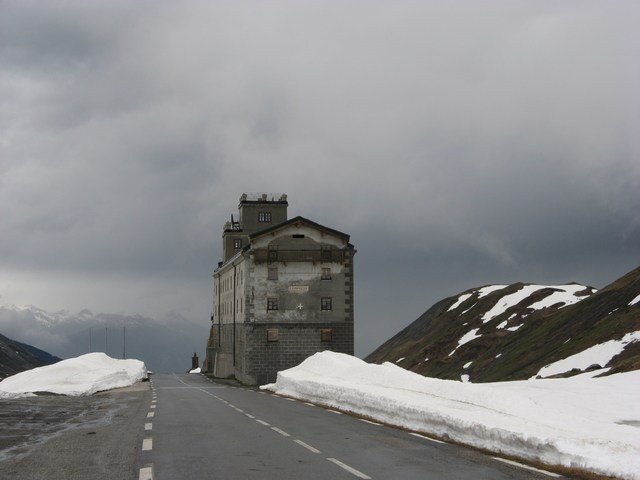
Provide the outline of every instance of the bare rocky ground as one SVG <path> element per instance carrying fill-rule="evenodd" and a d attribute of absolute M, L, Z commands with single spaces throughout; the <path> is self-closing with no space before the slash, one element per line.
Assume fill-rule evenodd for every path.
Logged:
<path fill-rule="evenodd" d="M 149 383 L 139 383 L 130 387 L 100 393 L 86 397 L 72 397 L 49 395 L 12 400 L 0 400 L 0 479 L 81 479 L 86 480 L 113 479 L 137 479 L 139 458 L 145 417 L 150 399 Z"/>

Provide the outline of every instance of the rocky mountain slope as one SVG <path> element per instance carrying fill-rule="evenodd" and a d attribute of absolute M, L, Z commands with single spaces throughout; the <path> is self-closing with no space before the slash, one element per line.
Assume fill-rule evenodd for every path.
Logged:
<path fill-rule="evenodd" d="M 53 364 L 61 359 L 35 347 L 15 341 L 0 334 L 0 380 L 20 372 L 41 366 Z"/>
<path fill-rule="evenodd" d="M 431 377 L 479 382 L 525 379 L 535 376 L 568 376 L 600 368 L 597 373 L 604 374 L 640 369 L 640 340 L 640 326 L 640 267 L 599 291 L 591 287 L 575 284 L 547 286 L 518 283 L 510 285 L 493 285 L 471 289 L 438 302 L 420 317 L 369 355 L 365 360 L 372 363 L 392 362 L 406 369 Z M 554 363 L 568 358 L 568 362 Z"/>
<path fill-rule="evenodd" d="M 0 305 L 0 330 L 3 334 L 40 347 L 63 358 L 75 357 L 90 352 L 104 352 L 114 358 L 122 358 L 124 352 L 127 358 L 143 360 L 149 369 L 156 372 L 182 372 L 191 366 L 191 358 L 195 350 L 202 353 L 209 326 L 208 320 L 197 323 L 175 314 L 162 319 L 155 319 L 136 314 L 95 314 L 86 309 L 74 314 L 66 311 L 51 312 L 32 306 Z"/>

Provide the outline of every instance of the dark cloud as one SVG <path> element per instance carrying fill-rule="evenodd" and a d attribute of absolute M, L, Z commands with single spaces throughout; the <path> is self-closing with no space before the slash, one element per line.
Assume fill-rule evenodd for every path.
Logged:
<path fill-rule="evenodd" d="M 285 191 L 290 195 L 290 211 L 350 233 L 358 249 L 357 310 L 359 354 L 367 353 L 440 298 L 481 283 L 523 281 L 550 282 L 577 281 L 601 286 L 637 265 L 640 252 L 640 148 L 637 132 L 640 126 L 640 37 L 634 21 L 640 9 L 634 2 L 471 2 L 451 4 L 417 2 L 326 5 L 294 2 L 231 4 L 206 2 L 0 2 L 0 219 L 0 286 L 4 301 L 35 303 L 43 307 L 157 313 L 175 309 L 206 321 L 209 311 L 209 276 L 220 255 L 220 228 L 242 192 Z"/>

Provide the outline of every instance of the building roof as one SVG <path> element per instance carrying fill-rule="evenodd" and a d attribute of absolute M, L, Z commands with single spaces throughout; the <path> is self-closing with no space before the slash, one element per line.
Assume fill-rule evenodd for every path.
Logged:
<path fill-rule="evenodd" d="M 266 234 L 268 234 L 292 225 L 303 223 L 314 228 L 344 239 L 348 242 L 350 237 L 349 235 L 344 233 L 319 224 L 301 216 L 297 216 L 284 222 L 272 226 L 249 235 L 250 239 L 252 240 Z"/>

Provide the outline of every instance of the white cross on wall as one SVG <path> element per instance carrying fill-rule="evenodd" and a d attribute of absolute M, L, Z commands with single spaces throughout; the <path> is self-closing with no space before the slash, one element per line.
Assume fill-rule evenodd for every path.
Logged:
<path fill-rule="evenodd" d="M 301 304 L 300 304 L 296 307 L 298 310 L 302 310 L 303 309 L 303 305 Z"/>

